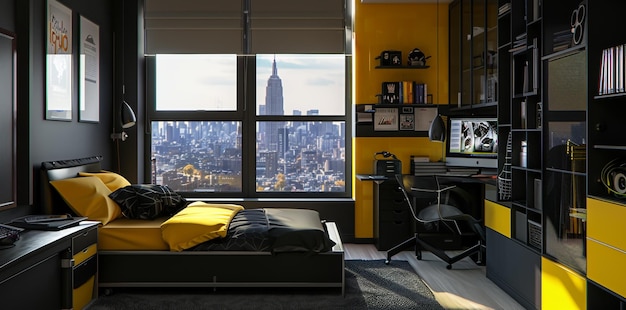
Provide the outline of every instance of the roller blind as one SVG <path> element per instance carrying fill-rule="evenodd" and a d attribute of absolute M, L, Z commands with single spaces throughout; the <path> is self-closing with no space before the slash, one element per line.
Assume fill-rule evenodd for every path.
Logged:
<path fill-rule="evenodd" d="M 344 53 L 346 49 L 346 19 L 345 0 L 243 0 L 145 0 L 145 49 L 147 54 L 168 53 L 238 53 Z"/>

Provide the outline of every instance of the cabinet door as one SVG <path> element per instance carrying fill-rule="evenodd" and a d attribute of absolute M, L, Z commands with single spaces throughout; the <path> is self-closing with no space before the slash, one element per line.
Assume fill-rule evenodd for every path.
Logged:
<path fill-rule="evenodd" d="M 460 27 L 461 17 L 461 1 L 456 1 L 450 4 L 449 13 L 449 48 L 450 52 L 449 57 L 449 104 L 454 107 L 460 106 L 461 96 L 460 97 L 461 73 L 461 31 Z"/>

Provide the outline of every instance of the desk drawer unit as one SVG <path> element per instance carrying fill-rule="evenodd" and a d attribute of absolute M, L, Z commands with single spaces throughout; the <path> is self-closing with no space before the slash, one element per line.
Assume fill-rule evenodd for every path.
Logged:
<path fill-rule="evenodd" d="M 82 309 L 93 299 L 97 298 L 97 227 L 94 228 L 72 239 L 72 251 L 73 265 L 72 278 L 73 292 L 72 297 L 73 309 Z"/>
<path fill-rule="evenodd" d="M 374 233 L 375 245 L 378 250 L 385 251 L 399 244 L 412 236 L 413 232 L 412 218 L 403 194 L 399 188 L 399 185 L 395 179 L 390 179 L 376 185 L 374 192 Z"/>

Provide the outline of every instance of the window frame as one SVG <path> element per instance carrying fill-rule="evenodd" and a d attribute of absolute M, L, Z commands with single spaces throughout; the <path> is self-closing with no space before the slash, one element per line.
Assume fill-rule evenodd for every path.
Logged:
<path fill-rule="evenodd" d="M 323 198 L 348 198 L 352 196 L 352 138 L 353 134 L 352 109 L 352 56 L 345 53 L 345 115 L 256 115 L 256 55 L 237 55 L 237 92 L 244 95 L 237 96 L 236 111 L 156 111 L 156 55 L 146 55 L 146 133 L 148 138 L 145 142 L 147 155 L 152 156 L 151 121 L 240 121 L 242 128 L 242 192 L 180 192 L 186 198 L 238 198 L 249 199 L 282 198 L 308 199 Z M 265 121 L 330 122 L 345 122 L 345 160 L 344 164 L 345 186 L 343 192 L 282 192 L 278 191 L 256 192 L 256 123 Z M 148 160 L 145 169 L 147 178 L 152 180 L 152 161 Z"/>

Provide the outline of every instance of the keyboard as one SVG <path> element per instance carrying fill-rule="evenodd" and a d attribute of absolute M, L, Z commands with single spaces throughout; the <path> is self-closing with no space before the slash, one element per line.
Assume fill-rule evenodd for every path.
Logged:
<path fill-rule="evenodd" d="M 0 246 L 5 245 L 11 245 L 20 238 L 20 234 L 24 229 L 8 225 L 2 224 L 0 224 Z"/>

